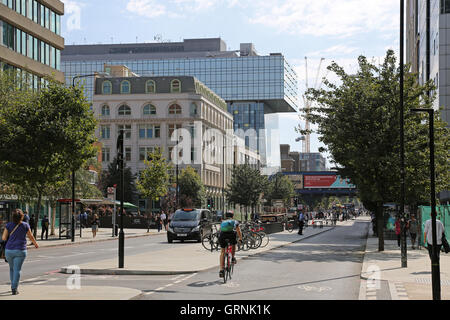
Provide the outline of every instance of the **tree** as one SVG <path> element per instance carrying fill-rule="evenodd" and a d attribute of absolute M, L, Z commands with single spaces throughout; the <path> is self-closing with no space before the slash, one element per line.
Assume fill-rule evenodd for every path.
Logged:
<path fill-rule="evenodd" d="M 283 200 L 286 206 L 288 206 L 291 199 L 295 194 L 294 190 L 294 186 L 290 179 L 286 176 L 281 173 L 276 173 L 270 180 L 267 194 L 265 196 L 266 200 L 270 201 L 275 200 Z"/>
<path fill-rule="evenodd" d="M 204 185 L 196 170 L 189 166 L 182 170 L 178 180 L 179 184 L 179 189 L 180 205 L 188 207 L 201 207 L 205 201 L 205 196 L 206 194 Z"/>
<path fill-rule="evenodd" d="M 318 125 L 319 138 L 327 147 L 319 151 L 329 151 L 340 175 L 350 179 L 358 188 L 360 196 L 366 207 L 376 208 L 380 251 L 384 250 L 382 210 L 384 203 L 394 201 L 400 203 L 400 172 L 399 79 L 400 73 L 396 65 L 396 59 L 393 51 L 389 50 L 382 65 L 376 66 L 360 55 L 358 72 L 350 75 L 346 73 L 343 68 L 334 63 L 327 68 L 339 77 L 340 83 L 334 84 L 324 79 L 325 88 L 317 90 L 311 89 L 306 92 L 309 99 L 315 102 L 306 117 L 310 122 Z M 405 66 L 405 97 L 404 101 L 406 153 L 405 160 L 407 176 L 406 191 L 409 201 L 426 197 L 426 187 L 429 183 L 426 177 L 428 171 L 427 158 L 427 151 L 423 149 L 427 124 L 420 123 L 421 116 L 408 112 L 412 108 L 431 108 L 434 97 L 427 97 L 427 92 L 434 90 L 431 82 L 421 85 L 417 84 L 415 75 L 408 72 L 408 66 Z M 448 130 L 437 114 L 436 151 L 436 170 L 440 180 L 436 190 L 442 190 L 445 182 L 449 180 L 448 147 Z M 308 133 L 304 130 L 298 130 L 303 134 Z"/>
<path fill-rule="evenodd" d="M 78 87 L 68 88 L 52 79 L 48 79 L 48 85 L 35 92 L 20 81 L 4 74 L 0 75 L 0 91 L 8 97 L 1 99 L 0 116 L 0 175 L 4 182 L 26 187 L 28 195 L 34 191 L 37 195 L 37 215 L 40 211 L 42 197 L 47 188 L 65 179 L 72 170 L 78 170 L 90 158 L 96 155 L 94 147 L 96 120 L 82 89 Z"/>
<path fill-rule="evenodd" d="M 169 181 L 169 177 L 168 170 L 172 168 L 171 164 L 166 161 L 161 152 L 160 148 L 156 148 L 153 152 L 148 154 L 150 160 L 144 160 L 146 167 L 141 173 L 139 178 L 137 182 L 137 188 L 140 193 L 144 196 L 151 200 L 155 200 L 158 198 L 165 196 L 168 192 Z"/>
<path fill-rule="evenodd" d="M 227 199 L 230 203 L 240 205 L 246 208 L 250 206 L 254 207 L 260 202 L 261 196 L 264 193 L 268 191 L 268 181 L 266 177 L 261 175 L 260 171 L 258 169 L 254 169 L 248 165 L 238 165 L 233 168 L 232 172 L 231 181 L 228 185 L 225 191 Z"/>
<path fill-rule="evenodd" d="M 102 171 L 98 186 L 105 196 L 107 193 L 107 188 L 117 184 L 116 194 L 120 195 L 122 191 L 120 181 L 121 173 L 118 167 L 118 160 L 116 156 L 108 166 L 107 170 Z M 137 192 L 135 183 L 136 179 L 130 168 L 125 166 L 124 169 L 124 202 L 132 202 L 136 199 Z"/>

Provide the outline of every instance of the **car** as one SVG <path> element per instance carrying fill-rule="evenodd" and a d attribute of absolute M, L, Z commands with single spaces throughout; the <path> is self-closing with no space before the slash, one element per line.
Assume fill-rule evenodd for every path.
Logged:
<path fill-rule="evenodd" d="M 174 239 L 183 242 L 186 240 L 195 240 L 200 243 L 203 236 L 204 235 L 212 232 L 213 220 L 212 213 L 207 209 L 196 209 L 187 208 L 183 209 L 180 209 L 175 212 L 169 225 L 168 224 L 167 237 L 168 243 L 172 243 Z"/>

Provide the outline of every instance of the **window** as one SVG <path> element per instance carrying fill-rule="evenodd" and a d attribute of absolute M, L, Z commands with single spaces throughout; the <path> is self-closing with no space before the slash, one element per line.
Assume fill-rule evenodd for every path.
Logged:
<path fill-rule="evenodd" d="M 146 87 L 146 93 L 156 93 L 156 85 L 154 81 L 152 80 L 148 80 L 146 83 L 145 89 Z"/>
<path fill-rule="evenodd" d="M 110 115 L 110 107 L 107 105 L 103 105 L 101 108 L 101 115 L 104 116 L 109 117 Z"/>
<path fill-rule="evenodd" d="M 109 81 L 104 81 L 102 84 L 102 94 L 111 94 L 112 92 L 112 83 Z"/>
<path fill-rule="evenodd" d="M 124 130 L 124 139 L 128 140 L 131 139 L 131 125 L 118 125 L 117 127 L 118 129 L 117 134 L 119 135 L 121 130 Z"/>
<path fill-rule="evenodd" d="M 181 129 L 181 124 L 169 124 L 168 129 L 168 139 L 171 139 L 172 135 L 176 129 Z"/>
<path fill-rule="evenodd" d="M 101 126 L 101 139 L 110 139 L 110 126 Z"/>
<path fill-rule="evenodd" d="M 190 116 L 196 116 L 198 113 L 198 108 L 196 104 L 194 103 L 193 102 L 190 106 Z"/>
<path fill-rule="evenodd" d="M 118 110 L 118 115 L 121 116 L 126 116 L 131 115 L 131 108 L 127 105 L 123 104 L 125 105 L 121 105 Z"/>
<path fill-rule="evenodd" d="M 129 94 L 131 90 L 131 86 L 129 81 L 125 80 L 121 82 L 121 93 L 124 94 Z"/>
<path fill-rule="evenodd" d="M 154 151 L 154 147 L 140 147 L 139 150 L 139 161 L 144 162 L 142 161 L 146 160 L 150 161 L 151 159 L 149 155 L 153 153 Z"/>
<path fill-rule="evenodd" d="M 180 93 L 181 91 L 181 82 L 178 80 L 176 79 L 171 81 L 171 93 Z"/>
<path fill-rule="evenodd" d="M 147 124 L 145 125 L 139 125 L 139 138 L 142 139 L 147 139 L 160 138 L 160 126 L 158 125 L 151 125 Z"/>
<path fill-rule="evenodd" d="M 131 147 L 125 147 L 125 161 L 130 162 L 131 160 L 131 155 L 132 151 Z"/>
<path fill-rule="evenodd" d="M 441 0 L 441 14 L 443 14 L 450 13 L 450 0 Z"/>
<path fill-rule="evenodd" d="M 169 114 L 181 114 L 182 112 L 182 107 L 177 104 L 173 104 L 169 106 Z"/>
<path fill-rule="evenodd" d="M 102 148 L 102 162 L 110 162 L 110 148 Z"/>
<path fill-rule="evenodd" d="M 156 107 L 154 105 L 148 104 L 143 107 L 143 115 L 156 115 Z"/>

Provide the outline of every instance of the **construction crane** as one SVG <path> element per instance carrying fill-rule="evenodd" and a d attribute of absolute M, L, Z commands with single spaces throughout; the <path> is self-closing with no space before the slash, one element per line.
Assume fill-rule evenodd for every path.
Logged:
<path fill-rule="evenodd" d="M 310 137 L 310 133 L 306 133 L 302 148 L 302 152 L 305 153 L 310 153 L 310 148 L 311 142 Z M 326 58 L 321 58 L 317 72 L 315 80 L 314 87 L 313 88 L 317 90 L 322 86 L 323 81 L 322 80 L 319 86 L 317 86 L 320 72 L 322 63 L 325 59 Z M 309 114 L 311 105 L 311 101 L 306 98 L 305 94 L 303 94 L 304 108 L 306 114 Z M 311 88 L 309 86 L 308 71 L 308 59 L 309 58 L 305 57 L 305 61 L 306 81 L 306 91 Z M 304 119 L 306 120 L 305 125 L 305 130 L 308 131 L 310 130 L 310 123 L 308 119 Z"/>

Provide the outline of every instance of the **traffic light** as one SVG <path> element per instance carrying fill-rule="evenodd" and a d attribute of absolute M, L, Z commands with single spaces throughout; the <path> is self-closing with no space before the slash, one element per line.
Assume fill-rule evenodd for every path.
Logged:
<path fill-rule="evenodd" d="M 211 200 L 209 197 L 207 200 L 207 207 L 210 208 L 211 208 Z"/>
<path fill-rule="evenodd" d="M 117 146 L 116 144 L 117 152 L 117 170 L 119 170 L 122 168 L 123 160 L 123 149 L 124 135 L 124 131 L 122 130 L 121 129 L 118 137 L 117 140 Z"/>

